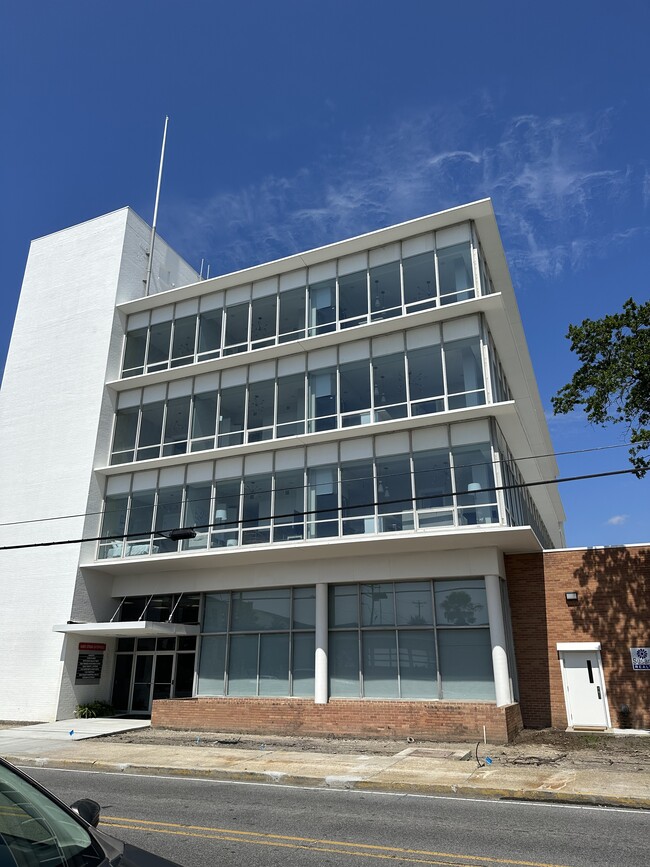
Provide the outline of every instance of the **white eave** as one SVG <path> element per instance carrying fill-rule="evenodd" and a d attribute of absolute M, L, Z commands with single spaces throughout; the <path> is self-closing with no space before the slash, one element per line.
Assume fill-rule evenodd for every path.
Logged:
<path fill-rule="evenodd" d="M 122 637 L 169 637 L 198 635 L 200 630 L 198 625 L 193 625 L 148 621 L 128 621 L 124 622 L 98 622 L 70 623 L 54 626 L 52 631 L 65 634 L 113 638 Z"/>

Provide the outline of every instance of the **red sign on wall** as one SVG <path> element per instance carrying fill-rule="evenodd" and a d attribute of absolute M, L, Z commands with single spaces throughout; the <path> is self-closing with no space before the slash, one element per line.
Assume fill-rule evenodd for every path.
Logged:
<path fill-rule="evenodd" d="M 106 650 L 106 643 L 79 642 L 79 651 L 89 651 L 102 652 Z"/>

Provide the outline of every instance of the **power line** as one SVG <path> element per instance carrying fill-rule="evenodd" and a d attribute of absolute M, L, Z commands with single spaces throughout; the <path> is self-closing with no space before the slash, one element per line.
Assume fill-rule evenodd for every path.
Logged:
<path fill-rule="evenodd" d="M 0 551 L 79 544 L 86 542 L 121 541 L 132 539 L 140 539 L 151 536 L 162 536 L 179 528 L 163 529 L 156 528 L 145 533 L 132 533 L 117 535 L 86 537 L 75 539 L 1 546 Z M 572 482 L 582 480 L 615 476 L 635 473 L 636 469 L 631 468 L 605 472 L 553 479 L 482 488 L 480 494 L 554 484 Z M 392 500 L 374 501 L 369 503 L 351 504 L 347 506 L 330 506 L 320 509 L 272 515 L 267 516 L 268 521 L 291 517 L 303 519 L 307 516 L 315 516 L 320 514 L 336 512 L 337 517 L 330 520 L 338 520 L 338 516 L 345 508 L 360 509 L 406 502 L 404 497 Z M 203 530 L 210 530 L 216 527 L 226 532 L 249 523 L 244 517 L 233 521 L 215 522 L 196 526 L 192 529 Z M 448 492 L 436 492 L 431 499 L 442 499 L 446 497 L 459 496 L 458 492 L 450 491 Z M 468 503 L 468 507 L 484 508 L 490 504 L 482 504 Z M 425 497 L 415 497 L 416 501 Z"/>
<path fill-rule="evenodd" d="M 543 454 L 509 458 L 502 457 L 492 462 L 492 464 L 503 463 L 520 463 L 526 460 L 532 460 L 569 455 L 582 454 L 624 448 L 632 443 L 621 443 L 611 445 L 553 452 Z M 28 524 L 33 524 L 64 520 L 71 520 L 77 518 L 86 518 L 105 514 L 105 509 L 100 511 L 80 513 L 68 515 L 53 516 L 42 518 L 8 522 L 0 522 L 0 527 L 22 526 Z M 454 469 L 464 469 L 478 466 L 478 464 L 469 464 L 465 465 L 457 465 Z M 398 456 L 386 455 L 385 459 Z M 550 482 L 540 482 L 540 484 L 550 484 Z M 149 508 L 147 506 L 133 508 Z M 293 490 L 291 487 L 284 490 Z M 129 472 L 137 472 L 136 469 Z M 257 493 L 264 493 L 263 490 Z M 584 476 L 579 478 L 589 478 Z"/>

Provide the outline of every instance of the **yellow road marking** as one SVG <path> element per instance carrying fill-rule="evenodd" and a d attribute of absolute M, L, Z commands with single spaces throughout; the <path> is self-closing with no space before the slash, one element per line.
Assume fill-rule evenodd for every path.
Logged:
<path fill-rule="evenodd" d="M 476 867 L 480 864 L 511 865 L 515 867 L 568 867 L 546 862 L 536 862 L 452 853 L 384 846 L 362 843 L 301 837 L 205 826 L 196 826 L 117 817 L 107 817 L 102 820 L 102 825 L 134 830 L 151 831 L 164 834 L 190 836 L 199 838 L 218 839 L 227 841 L 325 852 L 375 858 L 383 860 L 400 860 L 409 862 L 458 867 Z M 463 859 L 461 864 L 458 860 L 450 861 L 430 860 L 431 858 Z M 426 856 L 416 858 L 411 856 Z"/>

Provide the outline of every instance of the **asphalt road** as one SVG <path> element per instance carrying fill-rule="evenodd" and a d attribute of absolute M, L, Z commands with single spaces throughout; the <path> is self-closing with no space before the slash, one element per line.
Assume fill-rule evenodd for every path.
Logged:
<path fill-rule="evenodd" d="M 362 865 L 390 861 L 396 867 L 421 863 L 449 867 L 616 867 L 650 864 L 650 813 L 631 810 L 374 793 L 113 774 L 33 769 L 26 770 L 68 803 L 80 797 L 92 797 L 102 805 L 101 829 L 190 867 L 286 867 L 290 864 L 308 867 Z"/>

